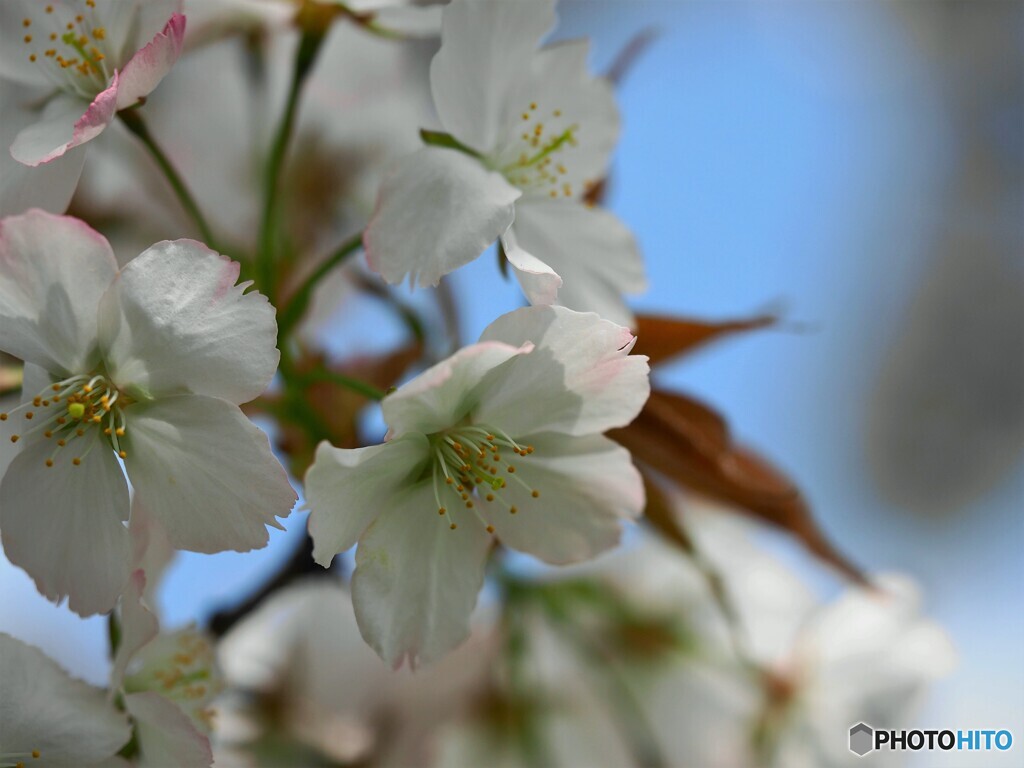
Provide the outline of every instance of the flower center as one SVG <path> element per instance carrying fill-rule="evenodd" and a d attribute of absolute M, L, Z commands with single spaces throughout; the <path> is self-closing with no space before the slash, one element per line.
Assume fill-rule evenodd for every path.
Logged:
<path fill-rule="evenodd" d="M 512 483 L 517 483 L 530 493 L 531 498 L 539 498 L 540 492 L 532 488 L 516 474 L 516 467 L 502 456 L 502 451 L 510 451 L 519 456 L 533 454 L 533 446 L 522 446 L 502 431 L 485 425 L 465 425 L 430 436 L 434 461 L 431 470 L 434 494 L 440 516 L 453 517 L 441 497 L 458 499 L 453 506 L 462 505 L 478 517 L 490 534 L 495 530 L 479 514 L 475 502 L 492 503 L 496 502 L 505 507 L 510 514 L 516 514 L 519 510 L 502 496 L 502 491 Z M 449 527 L 454 531 L 458 526 L 453 519 Z"/>
<path fill-rule="evenodd" d="M 569 172 L 565 164 L 564 150 L 577 146 L 578 126 L 565 120 L 560 109 L 551 110 L 550 122 L 546 124 L 538 113 L 538 103 L 533 102 L 521 113 L 522 129 L 517 141 L 511 141 L 508 149 L 501 154 L 507 159 L 500 163 L 500 170 L 512 184 L 524 189 L 540 190 L 547 189 L 547 194 L 552 198 L 573 196 L 573 187 L 566 177 Z"/>
<path fill-rule="evenodd" d="M 0 768 L 26 768 L 26 760 L 40 759 L 41 755 L 39 750 L 34 749 L 27 752 L 0 752 Z"/>
<path fill-rule="evenodd" d="M 173 635 L 166 636 L 153 647 L 156 651 L 144 656 L 137 670 L 128 675 L 125 681 L 125 689 L 129 692 L 154 691 L 175 702 L 209 728 L 212 712 L 205 706 L 212 697 L 219 693 L 219 681 L 215 668 L 213 647 L 202 634 L 187 628 Z"/>
<path fill-rule="evenodd" d="M 57 88 L 91 99 L 105 88 L 113 74 L 106 60 L 111 52 L 107 46 L 107 31 L 97 17 L 95 0 L 84 0 L 75 11 L 71 3 L 57 5 L 39 2 L 41 13 L 22 19 L 23 39 L 29 61 L 37 64 Z"/>
<path fill-rule="evenodd" d="M 121 439 L 125 437 L 127 424 L 123 410 L 132 400 L 122 393 L 103 375 L 81 374 L 53 384 L 13 411 L 0 413 L 0 422 L 18 418 L 24 421 L 26 430 L 11 435 L 10 439 L 13 444 L 26 437 L 42 434 L 43 439 L 56 441 L 54 450 L 45 461 L 46 467 L 53 467 L 56 455 L 65 448 L 74 446 L 73 466 L 79 466 L 102 436 L 121 459 L 127 458 L 127 452 L 121 447 Z"/>

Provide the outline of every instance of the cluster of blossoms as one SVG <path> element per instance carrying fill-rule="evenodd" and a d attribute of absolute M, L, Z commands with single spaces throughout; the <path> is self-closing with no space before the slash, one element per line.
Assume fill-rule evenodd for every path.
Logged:
<path fill-rule="evenodd" d="M 591 626 L 574 581 L 541 588 L 514 577 L 501 565 L 514 550 L 559 567 L 592 559 L 618 545 L 624 524 L 649 510 L 649 479 L 608 431 L 629 429 L 650 398 L 648 357 L 633 352 L 640 323 L 622 299 L 646 286 L 634 235 L 611 213 L 596 206 L 620 127 L 611 82 L 587 71 L 585 42 L 540 45 L 555 24 L 554 0 L 453 0 L 447 6 L 324 0 L 5 0 L 0 6 L 0 216 L 0 351 L 20 361 L 20 394 L 0 412 L 0 538 L 7 559 L 31 576 L 40 594 L 84 617 L 109 613 L 113 658 L 106 692 L 72 678 L 38 649 L 0 633 L 0 768 L 84 765 L 211 766 L 211 731 L 242 721 L 231 696 L 276 690 L 294 698 L 285 720 L 302 747 L 344 760 L 360 759 L 381 746 L 364 710 L 395 718 L 413 734 L 392 759 L 420 764 L 476 764 L 484 698 L 510 710 L 527 705 L 510 672 L 494 677 L 494 667 L 522 667 L 512 626 L 534 626 L 542 639 L 553 616 L 579 613 L 580 631 L 608 635 L 646 629 L 672 658 L 685 644 L 658 621 L 630 625 L 635 607 L 618 586 L 594 580 L 614 622 Z M 265 433 L 248 418 L 254 411 L 272 416 L 293 477 L 303 477 L 313 561 L 325 567 L 356 546 L 350 593 L 323 584 L 276 595 L 215 650 L 215 638 L 192 626 L 163 632 L 155 611 L 155 590 L 175 550 L 211 553 L 262 548 L 299 498 Z M 529 305 L 496 318 L 472 344 L 445 356 L 412 306 L 385 285 L 433 286 L 496 243 L 502 270 L 509 264 Z M 381 299 L 410 329 L 411 347 L 362 366 L 339 363 L 311 346 L 340 300 L 359 294 Z M 347 679 L 362 694 L 337 696 L 324 681 L 376 663 L 366 646 L 392 668 L 439 663 L 413 679 L 388 672 Z M 379 443 L 361 435 L 355 415 L 367 398 L 377 400 L 388 432 Z M 422 49 L 401 43 L 408 37 L 440 38 L 424 84 Z M 500 622 L 477 597 L 496 566 Z M 336 81 L 363 61 L 371 83 L 345 92 Z M 280 56 L 295 57 L 288 90 L 273 77 Z M 435 728 L 442 736 L 428 758 L 417 735 Z M 571 653 L 554 640 L 546 652 L 572 670 Z M 370 272 L 341 266 L 362 247 Z M 265 125 L 261 106 L 281 104 L 281 120 Z M 587 713 L 603 709 L 588 690 L 577 697 Z M 153 126 L 176 125 L 165 146 Z M 454 709 L 416 717 L 443 699 Z M 238 747 L 223 736 L 225 765 Z M 266 163 L 249 183 L 256 152 Z M 420 372 L 394 389 L 413 364 Z M 228 672 L 226 699 L 217 662 Z M 308 112 L 297 128 L 300 96 Z"/>

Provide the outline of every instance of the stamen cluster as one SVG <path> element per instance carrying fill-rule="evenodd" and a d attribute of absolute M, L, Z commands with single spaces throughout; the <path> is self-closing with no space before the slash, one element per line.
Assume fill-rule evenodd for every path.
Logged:
<path fill-rule="evenodd" d="M 495 528 L 482 519 L 475 505 L 474 499 L 487 503 L 498 502 L 511 514 L 516 514 L 518 509 L 503 498 L 501 493 L 512 480 L 530 492 L 531 498 L 539 498 L 539 491 L 531 487 L 516 474 L 516 467 L 502 456 L 501 449 L 509 449 L 518 456 L 526 456 L 534 452 L 533 446 L 522 446 L 502 431 L 481 425 L 466 425 L 435 435 L 431 438 L 434 461 L 431 471 L 435 498 L 440 516 L 452 515 L 441 499 L 441 486 L 458 497 L 458 501 L 478 517 L 490 534 Z M 449 527 L 454 531 L 458 526 L 453 520 Z"/>
<path fill-rule="evenodd" d="M 105 87 L 113 73 L 107 63 L 108 53 L 105 43 L 108 33 L 97 17 L 95 0 L 85 0 L 82 12 L 73 15 L 48 3 L 41 18 L 24 17 L 22 24 L 24 31 L 23 42 L 29 52 L 29 61 L 38 64 L 55 85 L 63 89 L 69 89 L 81 96 L 90 97 Z"/>
<path fill-rule="evenodd" d="M 127 458 L 127 451 L 122 448 L 121 439 L 126 436 L 127 424 L 123 409 L 131 400 L 124 395 L 103 375 L 81 374 L 53 384 L 13 411 L 0 413 L 0 422 L 19 418 L 25 421 L 27 430 L 9 436 L 12 443 L 41 432 L 44 439 L 55 439 L 55 449 L 45 461 L 46 467 L 54 467 L 56 454 L 75 441 L 77 450 L 71 462 L 72 466 L 79 466 L 86 455 L 93 449 L 101 433 L 121 459 Z"/>

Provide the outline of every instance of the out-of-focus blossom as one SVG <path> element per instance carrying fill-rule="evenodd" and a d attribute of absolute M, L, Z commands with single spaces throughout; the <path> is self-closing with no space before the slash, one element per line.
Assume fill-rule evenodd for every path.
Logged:
<path fill-rule="evenodd" d="M 133 501 L 130 531 L 133 545 L 133 572 L 121 600 L 119 616 L 120 636 L 111 671 L 110 689 L 120 696 L 134 724 L 134 748 L 131 761 L 140 768 L 160 768 L 171 765 L 187 768 L 208 768 L 213 759 L 209 738 L 212 711 L 207 707 L 220 689 L 220 676 L 216 667 L 212 642 L 202 632 L 190 627 L 162 634 L 153 602 L 153 595 L 164 570 L 174 553 L 165 531 L 137 496 Z"/>
<path fill-rule="evenodd" d="M 305 0 L 185 0 L 184 6 L 191 27 L 195 27 L 195 34 L 190 33 L 188 46 L 199 45 L 237 32 L 272 31 L 283 28 L 296 21 Z M 339 17 L 344 16 L 373 32 L 387 36 L 428 37 L 439 35 L 441 27 L 442 4 L 421 5 L 408 0 L 310 0 L 315 5 L 324 6 L 326 23 L 335 21 L 332 9 Z"/>
<path fill-rule="evenodd" d="M 289 267 L 278 290 L 283 298 L 344 240 L 363 228 L 373 209 L 383 169 L 393 160 L 419 145 L 417 130 L 431 115 L 423 44 L 391 40 L 369 34 L 351 23 L 333 23 L 304 86 L 301 109 L 281 181 L 282 226 Z M 256 37 L 234 36 L 192 48 L 193 37 L 204 33 L 190 11 L 186 50 L 171 77 L 147 101 L 144 112 L 154 135 L 187 183 L 226 250 L 241 260 L 256 250 L 261 215 L 263 162 L 284 103 L 299 32 L 279 21 L 268 21 Z M 103 217 L 117 252 L 132 253 L 159 239 L 180 237 L 193 231 L 188 220 L 144 148 L 112 132 L 91 153 L 71 210 L 83 217 Z M 300 331 L 308 339 L 352 292 L 349 269 L 338 269 L 320 283 Z M 250 5 L 275 6 L 280 4 L 255 0 Z M 184 101 L 192 105 L 188 112 L 179 108 Z"/>
<path fill-rule="evenodd" d="M 131 732 L 126 717 L 115 709 L 104 691 L 72 678 L 54 662 L 37 649 L 0 632 L 0 736 L 0 767 L 26 766 L 37 768 L 71 768 L 96 766 L 113 757 L 130 738 Z"/>
<path fill-rule="evenodd" d="M 359 541 L 353 587 L 356 615 L 365 638 L 385 660 L 396 665 L 437 659 L 468 636 L 467 622 L 483 580 L 484 566 L 495 537 L 508 546 L 556 564 L 580 561 L 611 547 L 619 540 L 621 518 L 638 515 L 644 503 L 643 486 L 627 452 L 601 433 L 634 418 L 649 393 L 647 358 L 628 355 L 635 339 L 628 330 L 600 318 L 562 308 L 533 307 L 507 314 L 488 326 L 480 340 L 418 376 L 383 401 L 383 416 L 390 428 L 388 443 L 349 451 L 322 443 L 306 481 L 315 558 L 322 566 Z"/>
<path fill-rule="evenodd" d="M 114 2 L 110 0 L 8 0 L 0 5 L 0 78 L 22 86 L 15 88 L 6 85 L 0 92 L 6 134 L 18 130 L 0 154 L 0 214 L 19 212 L 36 203 L 63 212 L 73 191 L 84 158 L 80 154 L 61 163 L 60 170 L 37 175 L 14 168 L 12 160 L 32 168 L 55 160 L 102 133 L 119 111 L 134 106 L 154 90 L 180 56 L 186 20 L 179 12 L 180 0 Z"/>
<path fill-rule="evenodd" d="M 928 684 L 951 672 L 955 657 L 947 635 L 939 626 L 921 616 L 918 589 L 903 577 L 880 578 L 877 591 L 855 587 L 806 619 L 792 647 L 775 656 L 769 669 L 769 692 L 762 713 L 763 737 L 773 765 L 779 768 L 830 768 L 857 764 L 858 758 L 847 749 L 846 735 L 851 724 L 862 721 L 892 727 L 906 726 Z"/>
<path fill-rule="evenodd" d="M 310 765 L 326 760 L 348 763 L 372 759 L 383 764 L 409 765 L 422 763 L 434 722 L 452 717 L 467 701 L 467 693 L 483 680 L 494 651 L 484 632 L 439 665 L 416 675 L 394 673 L 367 647 L 360 637 L 349 593 L 338 584 L 320 579 L 297 584 L 277 593 L 222 640 L 218 652 L 228 689 L 217 706 L 217 756 L 231 753 L 258 765 L 279 764 L 271 759 L 273 745 L 288 744 L 292 761 L 301 761 L 306 754 Z"/>
<path fill-rule="evenodd" d="M 239 265 L 193 241 L 159 242 L 119 271 L 107 240 L 79 220 L 34 211 L 0 221 L 0 347 L 27 362 L 22 405 L 0 417 L 2 438 L 21 447 L 0 484 L 0 528 L 7 557 L 30 573 L 41 593 L 56 601 L 68 596 L 71 609 L 83 616 L 110 610 L 125 585 L 132 554 L 125 522 L 129 512 L 128 488 L 118 459 L 123 461 L 133 485 L 177 548 L 206 552 L 253 549 L 267 543 L 266 525 L 280 526 L 274 517 L 287 515 L 296 497 L 264 434 L 243 416 L 237 404 L 253 399 L 266 387 L 278 364 L 274 311 L 264 297 L 236 284 Z"/>
<path fill-rule="evenodd" d="M 376 212 L 364 237 L 370 266 L 391 283 L 408 278 L 416 286 L 437 285 L 440 277 L 475 259 L 497 238 L 529 301 L 537 305 L 557 302 L 577 310 L 594 311 L 617 322 L 631 326 L 632 318 L 620 295 L 645 289 L 642 264 L 631 232 L 612 214 L 586 206 L 581 199 L 590 186 L 604 177 L 620 126 L 610 84 L 586 73 L 586 42 L 567 42 L 537 50 L 537 44 L 554 24 L 554 2 L 482 2 L 455 0 L 445 9 L 441 48 L 431 65 L 431 83 L 437 113 L 447 134 L 425 134 L 431 144 L 400 160 L 384 179 Z"/>
<path fill-rule="evenodd" d="M 515 595 L 507 592 L 506 625 L 522 628 L 519 692 L 501 676 L 493 696 L 439 727 L 437 765 L 473 764 L 483 759 L 502 765 L 577 765 L 581 754 L 589 766 L 696 765 L 717 768 L 850 766 L 859 759 L 846 748 L 849 725 L 858 721 L 912 727 L 915 701 L 932 680 L 948 672 L 952 657 L 949 640 L 937 625 L 923 618 L 907 580 L 883 579 L 877 592 L 854 586 L 832 603 L 822 604 L 795 572 L 770 553 L 747 522 L 701 508 L 687 501 L 687 523 L 707 561 L 702 564 L 661 540 L 645 537 L 632 548 L 566 570 L 554 580 L 520 582 Z M 724 586 L 730 608 L 727 614 L 709 578 L 709 565 Z"/>

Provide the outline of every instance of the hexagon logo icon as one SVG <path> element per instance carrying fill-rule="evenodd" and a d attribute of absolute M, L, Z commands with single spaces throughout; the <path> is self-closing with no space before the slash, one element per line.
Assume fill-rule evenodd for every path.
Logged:
<path fill-rule="evenodd" d="M 850 728 L 849 735 L 849 750 L 858 756 L 862 757 L 873 751 L 873 729 L 867 724 L 860 722 Z"/>

